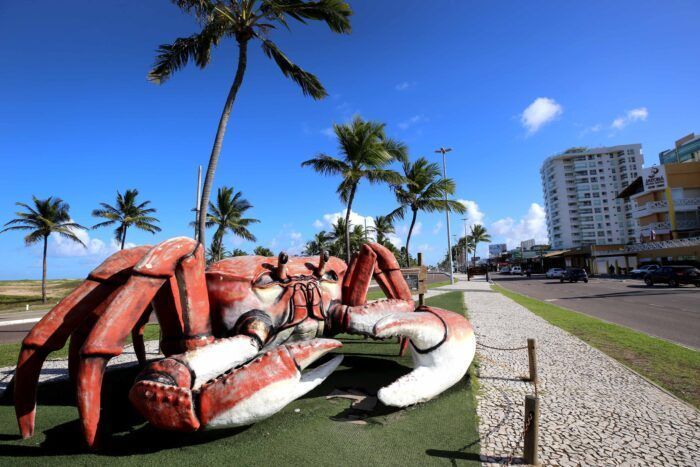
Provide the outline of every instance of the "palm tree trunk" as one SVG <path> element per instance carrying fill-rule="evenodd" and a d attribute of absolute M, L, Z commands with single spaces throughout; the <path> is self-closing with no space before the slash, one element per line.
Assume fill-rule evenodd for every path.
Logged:
<path fill-rule="evenodd" d="M 345 227 L 346 229 L 345 234 L 346 256 L 346 261 L 349 265 L 351 256 L 350 247 L 350 230 L 349 219 L 352 205 L 356 191 L 357 183 L 355 183 L 352 188 L 348 202 L 346 214 L 345 219 Z"/>
<path fill-rule="evenodd" d="M 41 290 L 42 298 L 42 303 L 47 303 L 46 288 L 47 262 L 47 251 L 48 235 L 44 235 L 43 254 L 43 259 L 42 282 Z"/>
<path fill-rule="evenodd" d="M 230 116 L 237 93 L 242 83 L 247 63 L 247 40 L 243 40 L 239 42 L 239 52 L 237 68 L 234 81 L 228 95 L 219 123 L 206 174 L 200 203 L 198 233 L 198 242 L 205 246 L 205 235 L 207 212 L 214 176 L 222 147 L 224 137 Z"/>
<path fill-rule="evenodd" d="M 413 210 L 413 212 L 412 221 L 408 232 L 406 244 L 406 267 L 410 267 L 410 262 L 409 245 L 413 229 L 416 221 L 417 215 L 417 210 Z"/>
<path fill-rule="evenodd" d="M 124 225 L 121 242 L 121 250 L 125 249 L 124 248 L 126 235 L 127 227 L 128 226 Z"/>

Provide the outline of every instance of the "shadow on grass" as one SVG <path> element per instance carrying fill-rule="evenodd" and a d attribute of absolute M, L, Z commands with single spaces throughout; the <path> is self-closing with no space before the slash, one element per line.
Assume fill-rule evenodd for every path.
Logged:
<path fill-rule="evenodd" d="M 169 432 L 153 428 L 137 413 L 128 401 L 127 394 L 139 371 L 137 366 L 114 368 L 106 373 L 102 391 L 102 408 L 100 426 L 100 448 L 95 454 L 116 457 L 155 453 L 161 451 L 204 444 L 223 438 L 234 436 L 247 430 L 251 426 L 187 433 Z M 39 456 L 59 456 L 85 453 L 86 449 L 83 443 L 80 422 L 77 415 L 73 388 L 69 380 L 42 383 L 38 388 L 37 422 L 42 419 L 42 407 L 59 406 L 74 411 L 76 419 L 55 425 L 43 431 L 45 438 L 39 445 L 7 444 L 2 446 L 2 455 L 10 457 Z M 319 386 L 300 399 L 326 396 L 336 388 L 361 390 L 369 395 L 375 395 L 379 389 L 411 371 L 409 367 L 395 361 L 391 355 L 352 354 L 345 354 L 342 366 Z M 348 400 L 348 405 L 342 404 L 342 410 L 330 418 L 334 420 L 361 418 L 372 424 L 385 424 L 387 418 L 403 409 L 385 406 L 379 402 L 372 412 L 360 411 L 351 407 Z M 0 433 L 0 441 L 17 442 L 21 437 L 10 432 L 17 427 L 4 426 L 4 433 Z M 12 390 L 8 390 L 0 400 L 0 406 L 13 406 Z"/>

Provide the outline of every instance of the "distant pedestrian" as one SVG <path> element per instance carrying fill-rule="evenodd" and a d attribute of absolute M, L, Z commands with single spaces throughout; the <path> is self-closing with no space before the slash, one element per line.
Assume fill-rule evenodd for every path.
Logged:
<path fill-rule="evenodd" d="M 611 264 L 610 266 L 609 264 L 608 270 L 610 277 L 614 277 L 615 269 L 615 267 Z"/>

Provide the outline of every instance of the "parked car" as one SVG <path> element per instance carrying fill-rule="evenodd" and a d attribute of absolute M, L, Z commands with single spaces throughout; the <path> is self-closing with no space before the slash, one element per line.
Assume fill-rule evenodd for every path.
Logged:
<path fill-rule="evenodd" d="M 651 272 L 660 268 L 660 266 L 653 264 L 649 265 L 645 265 L 631 270 L 630 273 L 631 278 L 636 278 L 643 279 L 647 273 Z"/>
<path fill-rule="evenodd" d="M 546 277 L 551 279 L 556 278 L 561 278 L 566 269 L 561 268 L 550 268 L 546 273 Z"/>
<path fill-rule="evenodd" d="M 647 286 L 652 286 L 658 283 L 663 283 L 667 284 L 671 287 L 676 287 L 685 284 L 692 284 L 700 288 L 700 270 L 692 266 L 662 266 L 648 273 L 644 277 L 644 281 Z"/>
<path fill-rule="evenodd" d="M 502 274 L 510 274 L 510 268 L 507 266 L 505 266 L 501 268 L 499 272 Z"/>
<path fill-rule="evenodd" d="M 521 275 L 523 274 L 522 270 L 520 266 L 513 266 L 511 269 L 510 274 L 513 275 Z"/>
<path fill-rule="evenodd" d="M 581 280 L 585 283 L 589 282 L 587 274 L 585 270 L 580 268 L 567 268 L 562 274 L 560 278 L 561 283 L 567 281 L 572 283 Z"/>

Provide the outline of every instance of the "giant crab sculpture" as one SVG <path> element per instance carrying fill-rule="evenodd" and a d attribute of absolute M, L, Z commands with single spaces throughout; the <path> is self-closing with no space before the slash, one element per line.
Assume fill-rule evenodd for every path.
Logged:
<path fill-rule="evenodd" d="M 288 257 L 282 252 L 277 259 L 255 256 L 228 258 L 205 269 L 202 246 L 187 238 L 173 238 L 153 247 L 145 246 L 117 252 L 89 274 L 85 281 L 44 316 L 24 339 L 15 376 L 15 409 L 22 437 L 31 437 L 34 430 L 37 381 L 42 366 L 49 353 L 63 347 L 69 336 L 69 372 L 77 390 L 77 403 L 84 438 L 90 448 L 96 444 L 100 414 L 100 392 L 106 365 L 111 358 L 120 354 L 130 332 L 139 361 L 145 366 L 130 391 L 129 400 L 152 425 L 165 430 L 190 431 L 216 427 L 246 425 L 267 418 L 321 383 L 340 363 L 342 355 L 303 373 L 304 369 L 325 354 L 342 345 L 339 341 L 321 337 L 345 333 L 360 334 L 375 338 L 402 337 L 410 339 L 415 370 L 378 391 L 378 400 L 389 406 L 402 407 L 429 400 L 459 381 L 465 374 L 475 353 L 475 338 L 470 323 L 459 314 L 427 306 L 415 307 L 408 287 L 391 252 L 378 244 L 365 244 L 348 266 L 340 259 L 323 254 L 320 258 Z M 142 330 L 154 310 L 161 327 L 160 347 L 165 358 L 146 363 Z M 389 299 L 367 304 L 365 298 L 372 276 Z"/>

